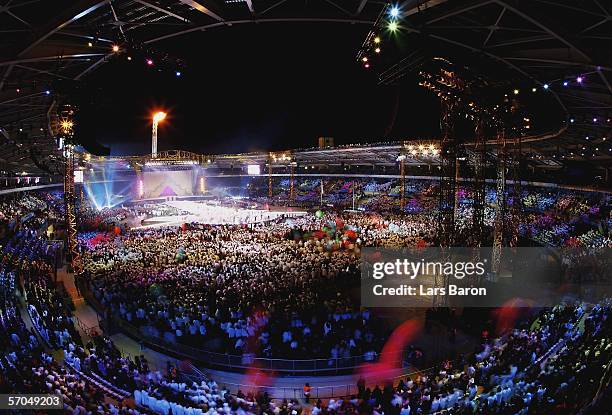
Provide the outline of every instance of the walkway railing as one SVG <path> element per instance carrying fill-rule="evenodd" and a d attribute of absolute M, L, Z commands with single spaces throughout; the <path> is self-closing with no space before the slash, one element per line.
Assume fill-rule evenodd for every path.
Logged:
<path fill-rule="evenodd" d="M 265 372 L 301 374 L 323 374 L 327 375 L 350 371 L 360 367 L 364 364 L 374 362 L 364 355 L 341 358 L 313 359 L 283 359 L 261 358 L 250 355 L 236 355 L 214 352 L 189 346 L 181 343 L 168 342 L 162 337 L 147 335 L 140 329 L 117 317 L 113 317 L 113 327 L 135 339 L 142 341 L 154 349 L 158 349 L 172 356 L 178 356 L 200 362 L 206 366 L 232 370 L 254 369 Z M 388 363 L 395 367 L 408 367 L 405 363 L 407 356 L 403 353 L 389 353 L 393 357 Z"/>
<path fill-rule="evenodd" d="M 190 346 L 176 342 L 170 342 L 162 337 L 144 333 L 142 329 L 114 315 L 111 322 L 112 328 L 124 333 L 130 337 L 145 344 L 151 348 L 169 355 L 199 362 L 208 367 L 242 371 L 246 369 L 256 369 L 260 371 L 289 374 L 329 375 L 349 372 L 368 363 L 374 363 L 377 359 L 381 358 L 381 354 L 376 354 L 374 359 L 369 355 L 365 355 L 337 358 L 313 359 L 283 359 L 261 358 L 251 354 L 237 355 L 215 352 Z M 95 297 L 87 283 L 79 283 L 80 291 L 90 305 L 101 315 L 105 315 L 103 306 Z M 407 353 L 390 352 L 388 364 L 394 367 L 407 367 Z"/>
<path fill-rule="evenodd" d="M 102 330 L 100 329 L 99 325 L 95 325 L 89 326 L 86 324 L 80 319 L 75 315 L 74 315 L 77 325 L 83 332 L 84 333 L 91 338 L 97 335 L 101 334 Z"/>
<path fill-rule="evenodd" d="M 239 390 L 245 393 L 267 393 L 270 398 L 279 400 L 284 399 L 303 399 L 303 385 L 285 386 L 278 386 L 276 385 L 266 386 L 255 384 L 248 384 L 222 381 L 217 379 L 218 383 L 228 389 L 231 394 L 236 394 Z M 319 399 L 344 398 L 359 394 L 358 388 L 356 383 L 324 386 L 312 386 L 310 398 L 315 400 Z M 189 363 L 183 362 L 182 365 L 188 367 L 189 373 L 185 370 L 181 371 L 180 376 L 185 381 L 195 382 L 199 383 L 203 380 L 208 379 L 206 375 L 196 367 Z M 399 379 L 413 378 L 418 375 L 422 375 L 426 373 L 432 373 L 433 368 L 421 370 L 416 370 L 404 372 L 400 375 L 384 379 L 396 385 Z"/>

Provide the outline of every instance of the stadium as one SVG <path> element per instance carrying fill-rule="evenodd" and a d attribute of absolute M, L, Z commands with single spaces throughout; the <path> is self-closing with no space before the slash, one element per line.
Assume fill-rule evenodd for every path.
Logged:
<path fill-rule="evenodd" d="M 1 414 L 216 415 L 606 414 L 612 366 L 611 286 L 612 254 L 612 6 L 601 0 L 409 0 L 394 2 L 371 0 L 6 0 L 0 4 L 0 408 Z"/>

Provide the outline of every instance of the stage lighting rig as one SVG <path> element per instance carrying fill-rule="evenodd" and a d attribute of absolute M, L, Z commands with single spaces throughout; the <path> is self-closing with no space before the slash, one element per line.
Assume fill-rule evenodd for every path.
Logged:
<path fill-rule="evenodd" d="M 372 28 L 368 33 L 357 54 L 356 58 L 357 62 L 363 63 L 363 58 L 373 54 L 372 53 L 376 48 L 381 49 L 381 45 L 383 41 L 382 34 L 383 33 L 388 14 L 386 12 L 387 8 L 383 8 L 379 14 Z M 369 61 L 363 67 L 369 67 Z"/>
<path fill-rule="evenodd" d="M 439 143 L 437 142 L 409 141 L 405 141 L 402 146 L 402 150 L 400 152 L 400 156 L 398 156 L 398 162 L 400 157 L 415 159 L 419 159 L 428 158 L 430 159 L 439 157 L 440 152 Z"/>

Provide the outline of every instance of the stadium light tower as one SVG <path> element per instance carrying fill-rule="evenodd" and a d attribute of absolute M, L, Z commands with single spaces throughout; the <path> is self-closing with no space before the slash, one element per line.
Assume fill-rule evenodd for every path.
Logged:
<path fill-rule="evenodd" d="M 156 158 L 157 156 L 157 138 L 158 124 L 165 119 L 167 114 L 165 112 L 159 111 L 153 114 L 152 135 L 152 158 Z"/>

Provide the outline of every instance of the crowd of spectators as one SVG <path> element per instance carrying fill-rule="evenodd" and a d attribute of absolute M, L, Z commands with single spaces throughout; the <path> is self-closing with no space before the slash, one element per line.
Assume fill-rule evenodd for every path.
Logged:
<path fill-rule="evenodd" d="M 359 249 L 365 246 L 402 247 L 433 238 L 434 218 L 422 216 L 404 218 L 398 215 L 347 213 L 341 215 L 313 216 L 280 219 L 269 223 L 246 226 L 206 226 L 194 224 L 186 228 L 162 228 L 138 230 L 93 242 L 89 234 L 81 240 L 88 247 L 83 256 L 87 280 L 99 302 L 113 314 L 138 327 L 145 334 L 192 346 L 202 346 L 234 354 L 254 354 L 266 357 L 302 358 L 306 356 L 338 359 L 366 355 L 373 358 L 379 350 L 386 331 L 368 311 L 354 307 L 349 293 L 359 282 Z"/>
<path fill-rule="evenodd" d="M 89 281 L 97 299 L 116 316 L 139 328 L 144 334 L 194 347 L 240 355 L 245 354 L 267 357 L 300 358 L 305 356 L 327 358 L 347 358 L 378 353 L 385 332 L 367 311 L 355 308 L 347 294 L 358 282 L 358 258 L 361 247 L 397 247 L 436 244 L 436 215 L 415 210 L 412 214 L 331 211 L 322 218 L 311 215 L 295 218 L 282 218 L 270 223 L 246 226 L 210 226 L 195 224 L 185 227 L 171 227 L 130 231 L 112 238 L 99 239 L 93 245 L 89 234 L 81 240 L 87 247 L 84 257 Z M 598 239 L 600 245 L 610 246 L 609 238 L 592 224 L 609 216 L 608 198 L 574 197 L 570 202 L 564 193 L 533 197 L 535 190 L 525 193 L 525 207 L 530 209 L 522 226 L 524 236 L 538 241 L 544 229 L 532 224 L 551 215 L 551 208 L 562 214 L 567 207 L 570 216 L 562 216 L 574 226 L 565 236 L 566 240 L 573 237 L 586 243 Z M 466 205 L 471 195 L 465 189 L 461 194 L 455 239 L 460 245 L 471 246 L 475 243 L 470 210 Z M 410 188 L 419 205 L 426 206 L 432 199 L 432 185 L 420 180 Z M 358 184 L 338 179 L 327 184 L 345 193 L 352 192 Z M 485 226 L 492 230 L 494 209 L 485 209 Z M 588 225 L 591 236 L 587 238 L 578 233 Z M 384 182 L 378 189 L 393 189 L 392 183 Z M 145 206 L 137 213 L 144 214 L 155 207 Z M 366 183 L 370 193 L 377 189 L 373 183 Z M 495 197 L 488 195 L 491 204 Z M 581 220 L 584 226 L 574 225 Z M 490 239 L 492 232 L 485 232 Z"/>
<path fill-rule="evenodd" d="M 414 377 L 400 380 L 399 384 L 369 389 L 360 381 L 358 394 L 349 399 L 331 400 L 325 404 L 319 400 L 313 408 L 312 414 L 360 414 L 365 413 L 402 415 L 417 414 L 456 415 L 485 414 L 572 414 L 587 406 L 593 398 L 612 357 L 611 323 L 610 319 L 612 310 L 609 303 L 601 303 L 587 311 L 583 306 L 559 306 L 541 313 L 539 326 L 530 330 L 517 328 L 501 338 L 486 339 L 478 352 L 458 362 L 445 361 L 431 371 Z M 585 329 L 580 329 L 581 319 Z"/>
<path fill-rule="evenodd" d="M 368 310 L 355 308 L 347 295 L 355 282 L 358 253 L 363 246 L 407 246 L 436 239 L 432 216 L 413 214 L 409 216 L 348 213 L 285 219 L 249 227 L 192 225 L 184 229 L 167 228 L 118 234 L 89 247 L 85 260 L 97 298 L 115 314 L 146 332 L 177 342 L 193 345 L 219 338 L 225 351 L 289 357 L 316 356 L 344 358 L 372 352 L 373 359 L 388 333 Z M 233 394 L 210 378 L 194 382 L 179 378 L 175 371 L 153 371 L 144 357 L 124 357 L 109 338 L 99 335 L 83 343 L 70 308 L 51 278 L 58 248 L 40 228 L 62 218 L 57 196 L 41 194 L 7 201 L 0 210 L 7 228 L 1 243 L 0 301 L 0 340 L 0 392 L 61 394 L 68 414 L 208 414 L 300 414 L 303 406 L 297 402 L 274 402 L 265 394 Z M 542 312 L 533 328 L 517 328 L 497 339 L 484 338 L 482 348 L 458 362 L 443 362 L 440 366 L 417 377 L 404 379 L 399 384 L 367 389 L 363 383 L 355 397 L 315 402 L 312 414 L 375 414 L 407 415 L 411 413 L 462 414 L 506 414 L 575 413 L 591 400 L 612 357 L 610 303 L 592 306 L 559 306 Z M 550 202 L 546 197 L 541 212 L 571 223 L 570 237 L 609 215 L 609 206 L 589 199 Z M 104 223 L 113 224 L 139 212 L 127 210 L 121 213 L 109 211 Z M 15 292 L 20 291 L 31 326 L 25 324 Z M 64 361 L 53 359 L 52 350 L 64 350 Z M 124 400 L 119 390 L 135 398 Z M 610 244 L 599 239 L 592 246 Z M 565 209 L 575 213 L 566 217 Z"/>

